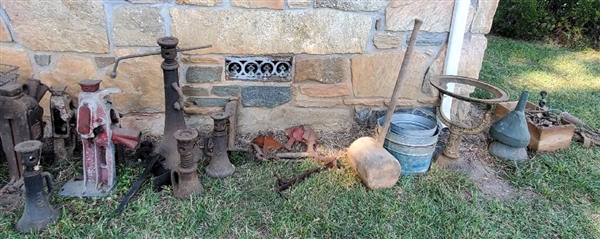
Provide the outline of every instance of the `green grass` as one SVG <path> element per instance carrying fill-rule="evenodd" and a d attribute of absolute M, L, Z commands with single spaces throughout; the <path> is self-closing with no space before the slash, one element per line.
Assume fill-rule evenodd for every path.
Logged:
<path fill-rule="evenodd" d="M 526 163 L 500 163 L 506 172 L 505 177 L 518 188 L 533 188 L 537 196 L 531 199 L 504 201 L 489 199 L 480 193 L 472 181 L 465 175 L 445 171 L 433 166 L 431 171 L 423 176 L 402 178 L 394 188 L 381 190 L 367 190 L 352 173 L 344 170 L 319 173 L 284 192 L 288 200 L 281 198 L 274 190 L 275 183 L 274 172 L 279 171 L 285 179 L 314 167 L 316 163 L 257 163 L 238 155 L 232 158 L 237 167 L 234 176 L 221 180 L 209 178 L 200 169 L 204 194 L 191 200 L 180 200 L 173 197 L 169 190 L 155 194 L 146 184 L 120 216 L 112 215 L 121 199 L 143 169 L 119 166 L 119 185 L 111 196 L 97 199 L 83 199 L 52 196 L 51 203 L 63 213 L 61 219 L 44 232 L 29 236 L 35 238 L 79 238 L 83 237 L 106 238 L 288 238 L 292 237 L 315 238 L 600 238 L 600 147 L 585 149 L 575 142 L 569 149 L 547 154 L 538 154 Z M 549 92 L 548 103 L 550 107 L 568 111 L 596 128 L 600 128 L 600 106 L 596 103 L 600 97 L 600 68 L 598 51 L 572 51 L 561 48 L 490 37 L 480 79 L 506 89 L 515 100 L 523 89 L 532 91 L 530 101 L 537 102 L 537 92 L 543 89 Z M 0 238 L 24 238 L 12 228 L 23 210 L 17 209 L 0 217 Z M 0 164 L 0 175 L 5 175 L 7 171 L 5 164 Z M 69 166 L 76 172 L 80 164 L 74 163 Z M 57 168 L 46 168 L 52 172 L 58 172 Z M 2 184 L 6 181 L 5 176 L 0 176 Z"/>

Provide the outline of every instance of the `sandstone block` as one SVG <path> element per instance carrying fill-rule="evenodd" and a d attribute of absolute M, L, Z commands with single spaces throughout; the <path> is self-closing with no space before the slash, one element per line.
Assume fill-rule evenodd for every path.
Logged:
<path fill-rule="evenodd" d="M 408 31 L 412 30 L 416 18 L 423 20 L 423 24 L 420 30 L 430 32 L 445 32 L 449 31 L 454 5 L 454 1 L 405 1 L 397 0 L 395 1 L 390 1 L 386 9 L 386 30 L 393 31 Z"/>
<path fill-rule="evenodd" d="M 190 66 L 186 72 L 186 82 L 193 83 L 203 83 L 216 82 L 221 81 L 221 79 L 223 68 L 219 66 Z"/>
<path fill-rule="evenodd" d="M 374 37 L 374 45 L 379 49 L 385 49 L 396 48 L 402 45 L 404 41 L 404 36 L 398 33 L 388 32 L 376 32 L 375 36 Z"/>
<path fill-rule="evenodd" d="M 170 0 L 126 0 L 133 3 L 162 3 L 167 2 Z"/>
<path fill-rule="evenodd" d="M 343 102 L 343 103 L 347 105 L 358 106 L 377 107 L 382 107 L 383 105 L 384 100 L 380 99 L 357 98 L 356 98 L 352 98 L 348 99 L 344 99 Z"/>
<path fill-rule="evenodd" d="M 213 86 L 212 91 L 211 89 L 211 94 L 219 96 L 238 96 L 240 92 L 240 87 L 235 85 L 231 85 L 233 86 Z"/>
<path fill-rule="evenodd" d="M 291 99 L 291 87 L 273 86 L 246 86 L 241 88 L 241 96 L 242 106 L 247 107 L 265 107 L 272 108 L 279 105 L 289 102 Z"/>
<path fill-rule="evenodd" d="M 192 55 L 190 56 L 184 56 L 180 58 L 182 62 L 196 63 L 203 64 L 223 65 L 224 61 L 224 58 L 220 56 L 200 56 Z"/>
<path fill-rule="evenodd" d="M 160 8 L 144 6 L 123 6 L 114 9 L 113 18 L 113 31 L 114 44 L 117 46 L 157 46 L 156 40 L 164 35 L 165 31 L 162 17 L 160 14 Z"/>
<path fill-rule="evenodd" d="M 94 59 L 98 68 L 103 68 L 107 66 L 112 65 L 115 61 L 115 57 L 104 57 L 100 56 L 102 57 L 95 57 Z"/>
<path fill-rule="evenodd" d="M 7 26 L 3 19 L 1 17 L 0 20 L 0 41 L 5 42 L 12 42 L 12 36 L 11 36 Z"/>
<path fill-rule="evenodd" d="M 209 94 L 209 90 L 203 87 L 197 87 L 186 85 L 181 87 L 182 89 L 182 93 L 187 96 L 208 96 Z"/>
<path fill-rule="evenodd" d="M 476 33 L 486 34 L 490 32 L 494 16 L 500 0 L 479 0 L 477 9 L 473 20 L 471 32 Z"/>
<path fill-rule="evenodd" d="M 473 78 L 478 79 L 479 73 L 481 69 L 482 64 L 485 51 L 487 47 L 487 40 L 485 36 L 481 34 L 471 34 L 470 36 L 466 36 L 462 47 L 460 61 L 458 69 L 458 75 L 465 76 Z"/>
<path fill-rule="evenodd" d="M 315 7 L 320 8 L 332 8 L 347 11 L 376 11 L 380 9 L 382 5 L 382 0 L 315 0 Z"/>
<path fill-rule="evenodd" d="M 337 97 L 351 95 L 351 90 L 349 85 L 345 84 L 324 85 L 322 84 L 320 85 L 309 84 L 305 85 L 300 85 L 300 92 L 304 95 L 315 97 Z"/>
<path fill-rule="evenodd" d="M 188 101 L 192 103 L 193 105 L 201 107 L 224 107 L 229 101 L 229 99 L 223 98 L 218 98 L 198 97 L 192 97 L 188 98 Z"/>
<path fill-rule="evenodd" d="M 240 117 L 238 123 L 239 129 L 241 133 L 250 133 L 267 130 L 282 130 L 293 126 L 302 125 L 308 125 L 317 130 L 340 130 L 347 129 L 353 121 L 353 114 L 351 110 L 347 108 L 305 108 L 286 105 L 282 105 L 272 108 L 259 108 L 255 107 L 249 108 L 240 108 Z"/>
<path fill-rule="evenodd" d="M 308 97 L 299 95 L 294 97 L 294 105 L 298 107 L 311 108 L 330 108 L 334 107 L 339 106 L 343 103 L 341 99 L 329 99 L 325 98 L 325 99 L 320 98 Z"/>
<path fill-rule="evenodd" d="M 11 20 L 11 25 L 15 35 L 23 45 L 29 49 L 36 51 L 66 51 L 100 53 L 108 53 L 108 43 L 106 25 L 106 21 L 102 2 L 96 1 L 46 0 L 48 1 L 3 1 L 2 6 Z"/>
<path fill-rule="evenodd" d="M 176 0 L 176 3 L 179 4 L 191 5 L 208 6 L 214 6 L 222 2 L 224 0 Z"/>
<path fill-rule="evenodd" d="M 33 71 L 33 67 L 29 58 L 26 51 L 20 48 L 16 44 L 6 43 L 2 43 L 0 49 L 0 63 L 9 65 L 18 66 L 19 82 L 25 82 L 28 78 L 32 78 L 34 73 Z"/>
<path fill-rule="evenodd" d="M 310 6 L 311 0 L 288 0 L 288 7 L 293 9 L 296 8 L 306 8 Z"/>
<path fill-rule="evenodd" d="M 347 58 L 339 57 L 311 57 L 297 57 L 295 63 L 295 70 L 294 81 L 299 82 L 309 80 L 328 84 L 339 83 L 344 81 L 350 78 L 350 62 Z"/>
<path fill-rule="evenodd" d="M 361 180 L 368 188 L 372 189 L 389 188 L 394 186 L 400 177 L 401 171 L 401 167 L 399 162 L 373 138 L 369 137 L 361 137 L 352 143 L 348 149 L 347 158 L 349 164 L 355 171 Z"/>
<path fill-rule="evenodd" d="M 105 88 L 114 87 L 122 89 L 122 93 L 111 96 L 114 101 L 118 111 L 121 113 L 138 112 L 138 113 L 163 112 L 165 108 L 164 105 L 164 85 L 162 69 L 159 67 L 162 61 L 161 56 L 148 56 L 148 57 L 128 59 L 119 63 L 117 72 L 117 76 L 114 80 L 109 77 L 111 70 L 107 70 L 102 84 Z M 114 52 L 119 56 L 139 53 L 139 50 L 133 49 L 118 49 Z"/>
<path fill-rule="evenodd" d="M 190 9 L 174 7 L 170 10 L 173 21 L 172 26 L 172 35 L 178 36 L 181 48 L 209 44 L 213 44 L 212 48 L 193 52 L 208 53 L 255 54 L 295 53 L 322 54 L 349 53 L 362 53 L 365 48 L 372 21 L 370 16 L 327 9 L 315 11 L 258 11 L 219 9 Z M 264 33 L 248 37 L 248 31 Z M 200 31 L 204 34 L 196 34 Z"/>
<path fill-rule="evenodd" d="M 41 72 L 39 77 L 41 82 L 49 86 L 63 85 L 67 87 L 66 92 L 73 96 L 75 100 L 80 91 L 81 91 L 78 82 L 85 79 L 98 79 L 95 66 L 91 58 L 84 57 L 73 55 L 66 55 L 58 58 L 53 68 L 47 71 Z M 49 105 L 50 94 L 45 94 L 44 98 L 40 101 L 40 105 L 44 108 L 44 115 L 50 116 Z M 102 89 L 107 88 L 105 84 L 101 84 Z"/>
<path fill-rule="evenodd" d="M 281 10 L 284 9 L 284 0 L 231 0 L 231 4 L 233 7 L 254 8 L 264 8 Z"/>
<path fill-rule="evenodd" d="M 380 97 L 387 98 L 391 97 L 398 75 L 405 51 L 391 51 L 366 55 L 359 55 L 351 59 L 352 69 L 352 80 L 354 95 L 356 97 Z M 429 58 L 425 53 L 418 51 L 414 51 L 408 71 L 404 80 L 401 86 L 400 98 L 409 99 L 415 99 L 416 94 L 420 91 L 426 69 L 429 65 Z"/>
<path fill-rule="evenodd" d="M 190 106 L 188 107 L 184 107 L 184 112 L 187 114 L 206 115 L 210 115 L 210 114 L 223 111 L 223 107 L 204 107 Z"/>

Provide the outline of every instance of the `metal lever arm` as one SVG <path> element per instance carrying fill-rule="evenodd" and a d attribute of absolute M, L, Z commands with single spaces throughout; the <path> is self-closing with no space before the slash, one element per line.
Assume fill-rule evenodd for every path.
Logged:
<path fill-rule="evenodd" d="M 112 79 L 116 78 L 117 74 L 116 73 L 117 68 L 120 61 L 123 60 L 131 58 L 135 58 L 148 56 L 155 55 L 160 55 L 162 51 L 158 51 L 154 52 L 140 54 L 137 54 L 129 55 L 117 58 L 115 61 L 113 69 L 110 75 Z M 212 45 L 204 45 L 204 46 L 185 48 L 176 49 L 178 53 L 179 52 L 195 50 L 203 49 L 212 47 Z"/>

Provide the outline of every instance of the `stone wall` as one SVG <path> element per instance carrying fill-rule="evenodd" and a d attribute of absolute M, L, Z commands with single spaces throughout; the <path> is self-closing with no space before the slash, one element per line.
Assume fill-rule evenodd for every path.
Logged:
<path fill-rule="evenodd" d="M 307 124 L 317 128 L 342 129 L 354 120 L 354 107 L 384 108 L 391 95 L 415 17 L 424 21 L 418 40 L 408 79 L 403 84 L 399 106 L 404 107 L 434 105 L 438 99 L 425 82 L 431 76 L 441 74 L 445 55 L 441 49 L 448 36 L 455 1 L 447 0 L 414 1 L 410 0 L 129 0 L 101 0 L 79 1 L 56 0 L 36 1 L 2 0 L 0 4 L 0 62 L 19 66 L 22 80 L 33 77 L 49 85 L 68 85 L 68 91 L 75 96 L 79 91 L 77 81 L 88 78 L 102 79 L 104 88 L 118 86 L 124 93 L 112 96 L 118 108 L 125 116 L 123 123 L 151 134 L 162 134 L 163 92 L 161 58 L 157 56 L 125 60 L 120 64 L 116 80 L 108 77 L 115 57 L 158 50 L 156 39 L 169 34 L 180 39 L 180 48 L 211 44 L 211 48 L 181 54 L 180 80 L 186 99 L 185 110 L 189 124 L 202 130 L 212 127 L 208 114 L 221 110 L 229 98 L 238 97 L 241 101 L 239 129 L 243 132 L 280 129 L 299 124 Z M 489 32 L 498 0 L 472 0 L 460 65 L 459 75 L 477 78 L 486 46 L 485 34 Z M 291 57 L 293 66 L 290 79 L 281 81 L 235 80 L 227 78 L 225 63 L 227 57 L 253 57 Z M 47 97 L 41 104 L 48 105 Z"/>

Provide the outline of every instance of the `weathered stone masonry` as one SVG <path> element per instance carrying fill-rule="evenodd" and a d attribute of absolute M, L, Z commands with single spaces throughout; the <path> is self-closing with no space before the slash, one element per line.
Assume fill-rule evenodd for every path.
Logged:
<path fill-rule="evenodd" d="M 213 0 L 101 0 L 79 1 L 56 0 L 36 1 L 0 0 L 0 63 L 20 66 L 21 80 L 34 77 L 49 85 L 67 85 L 70 93 L 75 95 L 80 91 L 76 83 L 85 78 L 103 79 L 103 88 L 119 87 L 124 93 L 112 95 L 118 108 L 124 114 L 123 125 L 157 135 L 162 133 L 164 99 L 160 56 L 124 60 L 120 65 L 117 78 L 110 80 L 109 75 L 115 57 L 157 50 L 156 39 L 169 34 L 180 39 L 180 47 L 212 44 L 213 48 L 181 54 L 180 82 L 186 98 L 185 108 L 189 125 L 206 132 L 213 126 L 208 114 L 221 110 L 230 97 L 241 98 L 239 129 L 243 132 L 280 129 L 299 124 L 309 124 L 316 128 L 343 129 L 353 120 L 355 107 L 383 108 L 391 94 L 401 63 L 414 18 L 424 20 L 408 79 L 403 85 L 399 106 L 410 107 L 435 104 L 437 99 L 423 83 L 429 77 L 442 73 L 445 53 L 437 54 L 448 37 L 454 5 L 452 0 Z M 459 71 L 460 76 L 478 77 L 487 42 L 485 36 L 489 31 L 498 0 L 472 0 Z M 239 80 L 226 78 L 225 57 L 292 57 L 293 71 L 289 80 Z M 41 102 L 47 109 L 47 98 Z"/>

